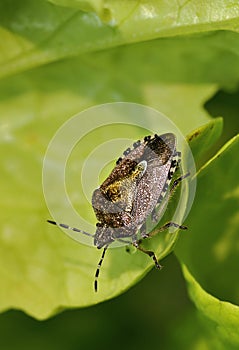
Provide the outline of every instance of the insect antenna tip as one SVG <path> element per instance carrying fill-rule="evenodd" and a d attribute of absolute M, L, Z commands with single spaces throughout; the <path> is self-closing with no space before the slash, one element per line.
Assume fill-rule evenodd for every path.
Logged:
<path fill-rule="evenodd" d="M 57 223 L 56 222 L 51 220 L 47 220 L 48 223 L 55 225 L 57 225 Z"/>

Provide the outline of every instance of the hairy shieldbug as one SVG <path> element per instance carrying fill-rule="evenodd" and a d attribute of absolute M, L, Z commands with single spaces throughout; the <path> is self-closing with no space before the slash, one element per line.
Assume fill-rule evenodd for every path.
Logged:
<path fill-rule="evenodd" d="M 145 253 L 154 260 L 156 268 L 160 269 L 161 267 L 153 251 L 144 249 L 141 245 L 143 239 L 150 237 L 155 234 L 155 230 L 150 233 L 146 233 L 146 219 L 151 218 L 152 221 L 156 223 L 160 220 L 166 208 L 169 199 L 178 185 L 189 173 L 181 176 L 172 182 L 173 176 L 178 167 L 181 153 L 176 150 L 176 136 L 172 133 L 166 133 L 161 135 L 147 136 L 141 141 L 134 142 L 132 149 L 128 148 L 124 153 L 122 157 L 117 160 L 115 167 L 105 181 L 93 192 L 92 199 L 92 205 L 97 219 L 96 230 L 95 234 L 91 234 L 76 228 L 50 220 L 48 222 L 55 225 L 78 232 L 94 238 L 94 244 L 98 249 L 103 248 L 103 252 L 97 267 L 95 275 L 94 286 L 96 292 L 98 288 L 98 278 L 101 266 L 108 246 L 115 241 L 119 241 L 127 244 L 131 244 L 139 250 Z M 188 228 L 173 222 L 169 222 L 161 227 L 157 228 L 156 233 L 160 232 L 172 226 L 184 230 Z"/>

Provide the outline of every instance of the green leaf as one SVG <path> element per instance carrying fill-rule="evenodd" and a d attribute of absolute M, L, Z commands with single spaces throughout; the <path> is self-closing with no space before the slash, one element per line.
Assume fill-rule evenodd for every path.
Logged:
<path fill-rule="evenodd" d="M 104 6 L 105 1 L 103 0 L 47 0 L 50 2 L 56 5 L 72 8 L 78 9 L 84 11 L 91 12 L 95 12 L 101 15 L 103 14 Z"/>
<path fill-rule="evenodd" d="M 141 24 L 141 32 L 149 32 L 154 30 L 157 36 L 157 33 L 170 31 L 170 26 L 172 31 L 177 27 L 178 32 L 189 32 L 193 31 L 193 27 L 197 27 L 197 31 L 203 31 L 207 26 L 217 22 L 226 27 L 230 25 L 233 29 L 237 30 L 236 20 L 233 25 L 233 20 L 237 18 L 239 14 L 239 9 L 237 4 L 233 3 L 229 6 L 227 1 L 220 1 L 220 7 L 216 0 L 206 3 L 199 1 L 197 3 L 189 2 L 182 4 L 174 1 L 168 2 L 155 0 L 147 1 L 140 3 L 136 0 L 129 1 L 125 0 L 118 0 L 117 2 L 113 0 L 48 0 L 51 2 L 58 5 L 73 8 L 80 9 L 84 11 L 95 11 L 101 18 L 104 22 L 108 22 L 112 25 L 117 25 L 124 29 L 124 27 L 136 27 L 139 21 Z M 214 17 L 211 16 L 212 10 L 214 13 Z M 151 25 L 148 29 L 146 23 Z M 194 20 L 196 15 L 197 20 Z"/>
<path fill-rule="evenodd" d="M 214 331 L 221 340 L 227 343 L 238 346 L 239 342 L 238 330 L 239 322 L 239 302 L 238 295 L 239 287 L 237 275 L 238 258 L 239 206 L 238 181 L 239 164 L 237 160 L 239 149 L 239 135 L 230 140 L 199 172 L 197 192 L 192 211 L 188 220 L 189 234 L 184 236 L 179 242 L 176 248 L 176 253 L 183 266 L 183 271 L 189 287 L 189 292 L 192 299 L 197 307 L 207 319 L 211 320 Z"/>
<path fill-rule="evenodd" d="M 53 131 L 59 124 L 65 111 L 60 110 L 64 104 L 74 100 L 67 93 L 64 100 L 62 94 L 59 105 L 55 105 L 54 111 L 46 104 L 41 104 L 41 108 L 38 112 L 39 117 L 34 119 L 30 118 L 34 110 L 30 108 L 28 94 L 32 94 L 33 90 L 25 89 L 28 93 L 11 98 L 6 101 L 4 112 L 6 119 L 2 140 L 1 152 L 4 156 L 2 158 L 1 181 L 3 185 L 1 196 L 1 221 L 0 272 L 1 276 L 0 303 L 1 311 L 11 307 L 19 308 L 40 319 L 48 317 L 61 308 L 91 305 L 117 295 L 121 293 L 135 283 L 152 267 L 152 263 L 148 257 L 141 253 L 127 254 L 124 248 L 109 250 L 101 273 L 99 293 L 95 294 L 92 285 L 96 266 L 99 259 L 100 253 L 97 249 L 77 244 L 61 233 L 58 229 L 48 225 L 45 221 L 49 216 L 48 210 L 44 205 L 44 200 L 41 188 L 41 172 L 42 160 L 47 142 Z M 164 234 L 154 240 L 158 247 L 157 251 L 159 259 L 168 254 L 175 242 L 175 238 Z M 79 185 L 77 177 L 71 185 L 77 194 Z M 44 102 L 44 94 L 49 95 L 49 90 L 43 90 L 39 96 Z M 82 210 L 88 212 L 88 206 L 81 200 Z M 52 96 L 47 96 L 51 102 L 56 92 L 53 88 Z M 51 120 L 45 117 L 52 114 Z M 117 137 L 120 129 L 116 130 Z M 45 114 L 43 119 L 41 110 Z"/>
<path fill-rule="evenodd" d="M 29 0 L 17 1 L 2 0 L 0 4 L 0 35 L 5 44 L 1 46 L 0 55 L 1 68 L 0 75 L 4 76 L 12 74 L 57 60 L 74 56 L 85 53 L 108 49 L 116 46 L 161 38 L 191 34 L 197 34 L 194 39 L 182 38 L 166 41 L 162 40 L 162 49 L 160 49 L 161 41 L 157 44 L 161 59 L 169 68 L 164 72 L 175 69 L 173 56 L 169 55 L 173 48 L 173 41 L 179 48 L 179 54 L 175 48 L 176 57 L 181 54 L 181 58 L 185 63 L 185 69 L 187 69 L 187 64 L 194 65 L 194 59 L 200 64 L 189 70 L 190 74 L 186 74 L 184 70 L 179 71 L 185 76 L 200 76 L 200 68 L 204 70 L 204 77 L 211 76 L 214 80 L 215 65 L 224 68 L 220 72 L 221 81 L 233 82 L 228 78 L 235 80 L 238 75 L 238 56 L 239 48 L 237 30 L 239 11 L 239 5 L 234 3 L 228 5 L 228 1 L 220 1 L 220 7 L 217 0 L 212 1 L 208 4 L 203 1 L 191 2 L 180 5 L 176 2 L 154 1 L 141 3 L 137 1 L 109 1 L 103 5 L 103 21 L 94 13 L 87 13 L 79 11 L 77 1 L 77 9 L 57 6 L 43 0 L 33 2 Z M 101 2 L 85 2 L 86 5 L 102 8 Z M 228 30 L 228 33 L 220 33 L 215 39 L 213 31 Z M 232 74 L 228 75 L 226 71 L 236 71 L 236 76 Z M 204 32 L 209 36 L 204 45 Z M 151 56 L 145 52 L 148 61 Z M 72 1 L 67 4 L 72 7 Z M 221 39 L 226 35 L 227 39 Z M 197 38 L 198 34 L 202 35 Z"/>
<path fill-rule="evenodd" d="M 2 125 L 0 134 L 2 159 L 1 164 L 1 218 L 0 273 L 1 277 L 0 300 L 1 311 L 11 307 L 22 309 L 38 318 L 46 318 L 61 308 L 91 305 L 119 294 L 140 279 L 152 266 L 150 259 L 139 252 L 132 254 L 126 254 L 124 249 L 109 250 L 101 273 L 99 294 L 95 294 L 92 286 L 95 270 L 100 254 L 97 249 L 81 245 L 71 240 L 58 229 L 47 224 L 45 220 L 50 218 L 42 191 L 41 179 L 42 163 L 47 146 L 58 127 L 71 115 L 90 105 L 103 102 L 112 90 L 123 99 L 131 98 L 131 91 L 118 84 L 118 80 L 111 79 L 111 83 L 102 85 L 102 78 L 107 80 L 112 76 L 97 70 L 87 69 L 87 65 L 79 69 L 79 61 L 73 60 L 49 66 L 2 81 L 0 87 L 1 104 L 0 109 Z M 213 92 L 213 87 L 190 86 L 190 92 L 194 91 L 194 101 L 198 102 L 194 108 L 197 119 L 191 119 L 191 110 L 186 111 L 183 104 L 180 111 L 178 100 L 188 99 L 188 89 L 167 85 L 166 93 L 155 101 L 151 98 L 151 102 L 158 103 L 158 99 L 166 106 L 171 94 L 174 98 L 170 108 L 175 122 L 187 130 L 189 125 L 197 127 L 209 119 L 205 112 L 201 114 L 202 104 Z M 79 177 L 75 175 L 70 183 L 70 193 L 78 198 L 78 207 L 84 215 L 89 218 L 90 206 L 78 194 L 80 190 Z M 163 237 L 159 240 L 159 258 L 170 252 L 170 246 L 176 241 L 173 237 L 171 242 L 165 244 Z M 86 148 L 77 161 L 83 161 L 85 154 L 95 140 L 93 134 L 86 144 Z M 137 88 L 133 99 L 140 101 L 144 87 L 143 83 L 141 89 Z M 112 137 L 119 136 L 120 129 L 112 130 Z M 134 129 L 135 140 L 139 135 L 139 129 Z M 96 82 L 93 90 L 92 81 Z M 180 118 L 184 114 L 184 122 Z M 157 129 L 158 125 L 153 126 Z"/>
<path fill-rule="evenodd" d="M 204 315 L 206 319 L 211 321 L 210 328 L 214 330 L 214 336 L 219 340 L 223 341 L 224 344 L 228 346 L 232 349 L 231 346 L 236 349 L 239 343 L 238 327 L 239 325 L 239 306 L 227 301 L 223 301 L 206 292 L 201 286 L 193 277 L 190 273 L 186 266 L 187 265 L 182 265 L 183 271 L 184 276 L 187 282 L 189 294 L 194 302 L 199 311 Z"/>
<path fill-rule="evenodd" d="M 199 169 L 201 164 L 205 164 L 205 159 L 207 159 L 209 152 L 211 148 L 216 142 L 219 138 L 222 132 L 223 125 L 223 121 L 222 118 L 216 118 L 205 126 L 199 128 L 187 136 L 187 139 L 190 145 L 190 147 L 195 159 L 197 169 Z"/>
<path fill-rule="evenodd" d="M 179 316 L 174 324 L 169 326 L 167 337 L 167 341 L 164 347 L 166 349 L 182 349 L 187 350 L 198 349 L 209 350 L 213 349 L 220 350 L 228 350 L 229 348 L 226 348 L 214 333 L 214 329 L 211 324 L 201 316 L 197 309 L 193 308 L 188 310 L 184 314 Z M 234 349 L 230 346 L 230 350 Z M 177 287 L 175 285 L 175 290 Z"/>
<path fill-rule="evenodd" d="M 238 5 L 220 1 L 220 5 L 188 2 L 179 8 L 178 4 L 161 2 L 107 2 L 88 1 L 82 10 L 94 9 L 100 17 L 93 13 L 84 13 L 75 8 L 74 2 L 64 1 L 65 9 L 42 0 L 35 2 L 29 0 L 17 1 L 3 0 L 0 4 L 0 33 L 3 43 L 0 50 L 1 64 L 0 98 L 1 191 L 0 246 L 0 309 L 18 308 L 41 320 L 65 308 L 91 305 L 118 295 L 138 281 L 153 265 L 149 258 L 138 251 L 127 255 L 123 249 L 113 249 L 108 252 L 100 278 L 100 292 L 96 295 L 93 291 L 92 284 L 100 253 L 97 249 L 78 244 L 44 221 L 50 217 L 42 191 L 41 176 L 43 158 L 48 144 L 56 131 L 72 115 L 97 104 L 116 101 L 128 101 L 149 105 L 168 115 L 184 133 L 197 138 L 192 141 L 193 152 L 199 165 L 204 162 L 205 154 L 219 135 L 221 128 L 220 119 L 201 127 L 211 120 L 202 106 L 217 90 L 219 85 L 235 86 L 239 78 L 238 54 L 239 50 L 239 37 L 237 31 Z M 69 193 L 75 198 L 76 206 L 88 220 L 94 220 L 89 204 L 81 197 L 80 178 L 74 173 L 68 184 Z M 163 234 L 148 244 L 158 247 L 156 251 L 159 258 L 166 256 L 174 247 L 177 235 Z M 90 151 L 92 146 L 109 134 L 108 130 L 100 136 L 91 135 L 77 160 L 76 169 Z M 117 137 L 129 132 L 120 127 L 116 130 L 110 129 L 110 137 Z M 142 128 L 133 128 L 130 132 L 136 139 L 144 134 Z M 160 131 L 160 125 L 156 123 L 150 127 Z M 195 33 L 195 36 L 181 36 Z"/>

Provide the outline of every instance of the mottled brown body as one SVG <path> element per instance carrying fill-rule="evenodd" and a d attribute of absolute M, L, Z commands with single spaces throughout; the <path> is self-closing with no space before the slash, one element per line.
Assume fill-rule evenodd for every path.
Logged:
<path fill-rule="evenodd" d="M 152 139 L 145 136 L 144 141 L 135 143 L 133 150 L 126 150 L 124 158 L 118 160 L 117 164 L 111 173 L 98 189 L 95 190 L 92 197 L 92 204 L 98 221 L 94 241 L 95 245 L 99 248 L 109 244 L 115 240 L 130 237 L 134 237 L 147 218 L 153 211 L 158 202 L 161 195 L 171 179 L 169 175 L 172 166 L 172 162 L 176 152 L 176 139 L 174 134 L 169 133 L 159 136 L 155 135 Z M 173 167 L 176 168 L 174 163 Z"/>
<path fill-rule="evenodd" d="M 148 233 L 145 230 L 145 225 L 146 219 L 150 216 L 154 222 L 158 222 L 161 218 L 167 206 L 167 202 L 175 189 L 183 179 L 190 175 L 189 172 L 177 178 L 169 188 L 174 172 L 177 168 L 179 160 L 177 156 L 181 153 L 176 151 L 176 136 L 170 132 L 162 135 L 149 136 L 145 137 L 143 141 L 138 141 L 133 144 L 134 148 L 125 150 L 123 158 L 119 158 L 114 169 L 100 187 L 93 192 L 92 201 L 92 205 L 98 220 L 97 226 L 95 234 L 91 234 L 80 229 L 64 224 L 49 220 L 49 223 L 87 235 L 94 239 L 94 245 L 98 248 L 104 247 L 102 255 L 96 269 L 94 287 L 96 292 L 98 289 L 98 279 L 101 266 L 107 249 L 110 244 L 116 240 L 131 244 L 154 260 L 156 268 L 160 269 L 161 267 L 153 251 L 144 249 L 141 245 L 142 239 L 150 237 L 154 235 L 155 231 Z M 173 222 L 169 222 L 156 229 L 158 233 L 170 227 L 186 230 L 188 228 Z"/>

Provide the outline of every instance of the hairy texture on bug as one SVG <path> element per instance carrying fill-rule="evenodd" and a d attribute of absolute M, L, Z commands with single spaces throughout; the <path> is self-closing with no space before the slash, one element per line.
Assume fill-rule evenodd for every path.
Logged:
<path fill-rule="evenodd" d="M 107 249 L 110 244 L 116 240 L 129 244 L 133 244 L 136 248 L 152 258 L 157 268 L 161 268 L 153 251 L 147 250 L 140 246 L 143 239 L 150 237 L 170 227 L 175 227 L 181 229 L 186 229 L 186 227 L 173 222 L 166 223 L 162 227 L 147 233 L 146 226 L 146 221 L 149 216 L 153 221 L 158 222 L 164 213 L 170 197 L 178 185 L 189 173 L 181 176 L 175 180 L 169 189 L 174 174 L 178 167 L 180 159 L 181 153 L 176 150 L 176 136 L 170 132 L 162 135 L 146 136 L 143 141 L 138 141 L 133 144 L 133 149 L 128 148 L 117 161 L 115 167 L 107 178 L 98 189 L 93 192 L 92 201 L 92 205 L 98 220 L 96 227 L 96 231 L 94 235 L 73 227 L 50 220 L 48 222 L 83 234 L 94 238 L 94 244 L 98 249 L 103 248 L 103 252 L 96 269 L 94 287 L 96 292 L 98 289 L 98 279 L 102 263 Z M 137 233 L 141 234 L 140 239 L 138 238 Z"/>
<path fill-rule="evenodd" d="M 176 137 L 172 134 L 168 133 L 160 136 L 156 135 L 152 138 L 146 136 L 143 142 L 138 141 L 134 145 L 134 150 L 127 149 L 124 153 L 124 157 L 118 159 L 116 166 L 111 173 L 98 189 L 95 190 L 92 197 L 92 205 L 99 223 L 97 227 L 95 238 L 95 243 L 97 247 L 102 246 L 102 241 L 107 245 L 116 239 L 128 237 L 133 237 L 143 224 L 155 207 L 167 181 L 169 172 L 172 166 L 173 157 L 176 151 Z"/>

